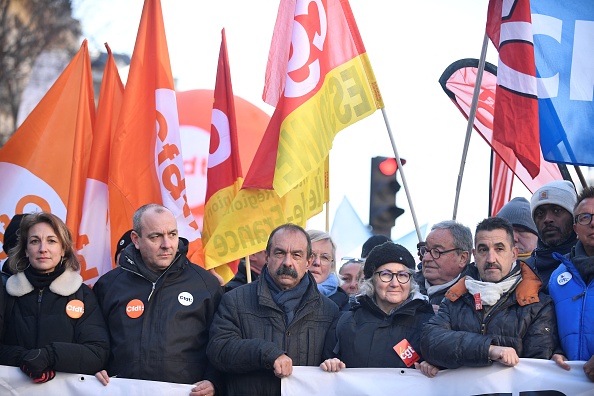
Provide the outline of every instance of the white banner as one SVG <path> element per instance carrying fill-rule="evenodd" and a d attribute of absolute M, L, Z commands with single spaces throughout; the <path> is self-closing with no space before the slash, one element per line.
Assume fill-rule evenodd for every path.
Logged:
<path fill-rule="evenodd" d="M 464 368 L 440 371 L 435 378 L 427 378 L 415 369 L 345 369 L 338 373 L 326 373 L 318 367 L 295 367 L 292 376 L 282 379 L 282 396 L 322 395 L 327 396 L 376 396 L 402 394 L 406 395 L 473 396 L 483 395 L 512 396 L 594 396 L 594 383 L 588 380 L 583 371 L 582 367 L 585 362 L 569 362 L 571 371 L 564 371 L 551 361 L 532 359 L 522 359 L 516 367 L 507 367 L 496 363 L 489 367 L 479 368 Z M 115 378 L 111 378 L 109 385 L 105 387 L 93 376 L 76 374 L 56 373 L 55 379 L 43 384 L 35 384 L 17 367 L 0 366 L 0 395 L 22 396 L 40 393 L 47 396 L 110 395 L 134 396 L 157 395 L 189 395 L 192 385 Z"/>
<path fill-rule="evenodd" d="M 496 363 L 489 367 L 477 368 L 464 368 L 440 371 L 435 378 L 428 378 L 415 369 L 344 369 L 337 373 L 328 373 L 317 367 L 295 367 L 291 376 L 282 379 L 282 396 L 322 395 L 327 396 L 361 396 L 365 395 L 376 396 L 413 395 L 466 396 L 485 395 L 510 396 L 594 396 L 594 383 L 588 380 L 582 369 L 584 362 L 568 362 L 572 369 L 566 372 L 551 361 L 534 359 L 520 359 L 520 363 L 514 367 L 509 367 Z"/>
<path fill-rule="evenodd" d="M 135 380 L 119 378 L 111 378 L 108 386 L 103 386 L 94 376 L 77 374 L 57 373 L 54 379 L 46 383 L 36 384 L 17 367 L 0 366 L 0 395 L 23 396 L 37 395 L 50 396 L 72 396 L 89 395 L 98 396 L 102 395 L 117 396 L 145 396 L 149 395 L 188 396 L 193 386 L 190 385 L 151 381 Z"/>

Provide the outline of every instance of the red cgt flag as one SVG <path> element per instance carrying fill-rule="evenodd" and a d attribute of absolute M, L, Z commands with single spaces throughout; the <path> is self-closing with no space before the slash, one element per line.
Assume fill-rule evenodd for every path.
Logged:
<path fill-rule="evenodd" d="M 530 9 L 530 0 L 505 1 L 501 0 L 489 0 L 486 31 L 489 37 L 499 52 L 499 59 L 496 94 L 498 99 L 496 103 L 493 124 L 493 139 L 508 147 L 514 151 L 515 155 L 533 178 L 538 175 L 541 164 L 541 157 L 540 148 L 536 70 Z"/>
<path fill-rule="evenodd" d="M 203 265 L 204 261 L 199 229 L 187 203 L 185 181 L 176 100 L 160 0 L 146 0 L 144 5 L 115 136 L 112 143 L 109 173 L 109 203 L 112 247 L 123 233 L 132 228 L 132 215 L 140 206 L 150 203 L 159 203 L 169 208 L 176 217 L 180 236 L 191 241 L 188 256 L 194 263 Z"/>
<path fill-rule="evenodd" d="M 348 126 L 370 115 L 377 109 L 383 107 L 383 102 L 351 9 L 348 0 L 325 0 L 314 2 L 302 0 L 281 0 L 269 55 L 263 99 L 276 108 L 246 177 L 243 188 L 273 189 L 282 197 L 301 182 L 311 173 L 323 166 L 336 134 Z"/>
<path fill-rule="evenodd" d="M 223 28 L 218 64 L 213 104 L 207 177 L 207 186 L 205 202 L 205 213 L 203 225 L 203 242 L 205 253 L 214 248 L 213 244 L 209 242 L 220 221 L 236 196 L 241 187 L 243 177 L 238 147 L 237 126 L 235 114 L 235 108 L 227 49 L 225 32 Z M 218 274 L 226 281 L 230 280 L 237 269 L 237 261 L 232 264 L 224 264 L 214 267 Z"/>
<path fill-rule="evenodd" d="M 51 212 L 65 221 L 72 234 L 76 245 L 81 216 L 95 113 L 93 85 L 87 41 L 85 39 L 80 49 L 46 94 L 0 151 L 0 173 L 3 180 L 3 190 L 0 196 L 0 221 L 6 226 L 13 215 L 43 210 Z"/>

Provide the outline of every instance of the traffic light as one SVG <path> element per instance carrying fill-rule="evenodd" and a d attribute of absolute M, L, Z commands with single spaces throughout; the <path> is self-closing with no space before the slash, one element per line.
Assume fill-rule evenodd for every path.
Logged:
<path fill-rule="evenodd" d="M 382 234 L 387 236 L 391 236 L 391 229 L 395 224 L 395 219 L 404 213 L 404 210 L 396 206 L 396 193 L 400 190 L 401 186 L 396 179 L 396 173 L 398 166 L 395 158 L 377 157 L 373 157 L 371 162 L 370 201 L 370 207 L 369 224 L 372 226 L 374 234 Z M 406 161 L 401 159 L 403 166 Z"/>

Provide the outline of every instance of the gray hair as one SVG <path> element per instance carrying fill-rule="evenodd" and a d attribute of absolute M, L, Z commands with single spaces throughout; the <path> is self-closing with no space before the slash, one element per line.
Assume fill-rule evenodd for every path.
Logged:
<path fill-rule="evenodd" d="M 311 239 L 312 243 L 319 241 L 325 240 L 329 240 L 331 244 L 332 248 L 332 264 L 331 268 L 333 272 L 336 272 L 336 245 L 332 239 L 329 233 L 323 231 L 317 230 L 306 230 Z"/>
<path fill-rule="evenodd" d="M 469 227 L 466 226 L 453 220 L 446 220 L 435 224 L 432 226 L 431 231 L 438 230 L 449 230 L 454 240 L 454 247 L 469 252 L 468 259 L 466 265 L 470 262 L 471 257 L 471 253 L 474 245 L 473 240 L 472 233 Z"/>
<path fill-rule="evenodd" d="M 156 213 L 162 213 L 166 211 L 170 211 L 169 209 L 162 205 L 154 203 L 149 203 L 151 204 L 146 204 L 137 209 L 133 216 L 133 229 L 139 237 L 143 235 L 141 235 L 142 227 L 142 218 L 145 212 L 151 209 L 154 209 Z"/>
<path fill-rule="evenodd" d="M 372 276 L 371 278 L 365 279 L 362 278 L 359 283 L 359 291 L 358 295 L 365 295 L 371 298 L 375 297 L 375 287 L 373 281 L 374 277 Z M 410 278 L 409 282 L 411 286 L 409 295 L 407 298 L 416 293 L 420 291 L 419 286 L 414 276 L 414 272 L 408 271 L 410 274 Z"/>

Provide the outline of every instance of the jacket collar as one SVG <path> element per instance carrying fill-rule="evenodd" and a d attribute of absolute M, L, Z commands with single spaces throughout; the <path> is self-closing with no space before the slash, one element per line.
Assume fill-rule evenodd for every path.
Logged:
<path fill-rule="evenodd" d="M 538 302 L 540 301 L 538 294 L 542 284 L 540 279 L 530 266 L 521 261 L 518 261 L 520 268 L 522 278 L 515 290 L 516 298 L 520 306 L 523 306 Z M 465 283 L 466 276 L 464 276 L 446 292 L 445 297 L 454 302 L 464 295 L 468 293 Z"/>
<path fill-rule="evenodd" d="M 73 294 L 81 287 L 83 280 L 79 273 L 73 270 L 68 268 L 50 284 L 49 289 L 54 293 L 63 296 L 68 296 Z M 16 274 L 11 276 L 7 281 L 6 286 L 6 290 L 9 295 L 16 297 L 20 297 L 33 291 L 35 289 L 28 280 L 23 272 L 19 272 Z"/>

